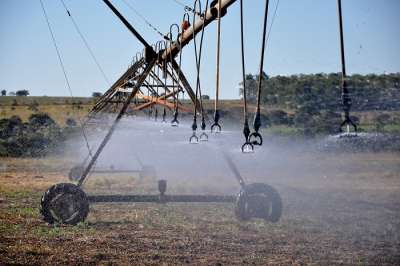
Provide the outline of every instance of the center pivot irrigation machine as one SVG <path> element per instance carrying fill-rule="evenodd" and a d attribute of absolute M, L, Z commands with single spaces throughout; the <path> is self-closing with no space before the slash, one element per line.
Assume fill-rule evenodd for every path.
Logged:
<path fill-rule="evenodd" d="M 82 164 L 72 168 L 69 174 L 70 179 L 76 183 L 60 183 L 49 188 L 41 199 L 41 214 L 47 223 L 61 223 L 74 225 L 85 220 L 89 211 L 89 203 L 104 202 L 155 202 L 159 203 L 176 202 L 231 202 L 236 204 L 235 214 L 239 220 L 246 220 L 253 218 L 260 218 L 276 223 L 282 215 L 282 202 L 279 194 L 273 187 L 262 183 L 246 184 L 228 153 L 220 152 L 234 174 L 241 188 L 239 195 L 166 195 L 167 185 L 166 180 L 158 180 L 159 195 L 105 195 L 87 196 L 81 187 L 91 171 L 101 171 L 93 169 L 97 159 L 112 136 L 120 120 L 126 113 L 147 109 L 157 121 L 158 109 L 153 110 L 154 105 L 163 106 L 162 121 L 166 123 L 167 109 L 173 110 L 171 125 L 176 127 L 179 123 L 179 111 L 188 112 L 187 108 L 183 106 L 179 96 L 187 93 L 193 105 L 193 131 L 188 143 L 195 144 L 209 139 L 206 130 L 207 117 L 204 111 L 201 94 L 200 71 L 204 29 L 213 21 L 217 22 L 216 83 L 215 93 L 214 118 L 211 127 L 211 133 L 221 133 L 219 99 L 221 20 L 227 13 L 228 8 L 237 0 L 215 0 L 210 3 L 206 0 L 204 9 L 202 9 L 200 0 L 196 0 L 193 7 L 186 6 L 177 0 L 173 0 L 186 8 L 181 26 L 174 24 L 170 26 L 170 32 L 164 35 L 141 16 L 150 27 L 162 36 L 162 40 L 153 45 L 149 44 L 115 7 L 109 0 L 102 0 L 106 5 L 144 46 L 143 51 L 136 54 L 132 63 L 126 71 L 101 97 L 90 112 L 86 122 L 81 124 L 84 137 L 87 142 L 83 126 L 94 120 L 101 113 L 117 111 L 117 116 L 96 151 L 92 153 L 88 145 L 89 154 Z M 254 151 L 254 146 L 261 146 L 264 140 L 259 132 L 261 126 L 260 105 L 265 46 L 268 16 L 269 0 L 265 0 L 265 8 L 260 59 L 257 103 L 252 132 L 249 126 L 246 94 L 245 71 L 243 0 L 239 0 L 240 8 L 241 55 L 244 92 L 243 97 L 243 109 L 244 117 L 243 132 L 245 140 L 241 148 L 243 153 Z M 349 115 L 351 103 L 346 81 L 341 8 L 341 0 L 338 0 L 342 70 L 342 97 L 345 119 L 341 127 L 347 126 L 348 134 L 351 126 L 357 130 Z M 193 90 L 181 69 L 183 47 L 192 41 L 194 45 L 197 71 L 195 90 Z M 68 86 L 69 82 L 43 2 L 40 0 L 45 18 Z M 65 3 L 61 1 L 67 13 L 101 71 L 101 69 Z M 153 171 L 151 167 L 144 167 L 138 172 L 144 176 Z M 201 117 L 201 135 L 197 135 L 197 116 Z M 200 43 L 196 42 L 196 35 L 200 35 Z M 123 171 L 111 169 L 110 173 Z"/>

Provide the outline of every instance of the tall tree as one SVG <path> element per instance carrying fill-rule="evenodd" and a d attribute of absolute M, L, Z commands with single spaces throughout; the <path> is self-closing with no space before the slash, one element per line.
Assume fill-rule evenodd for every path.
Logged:
<path fill-rule="evenodd" d="M 16 92 L 16 96 L 28 96 L 29 95 L 29 91 L 27 90 L 19 90 L 17 91 Z"/>

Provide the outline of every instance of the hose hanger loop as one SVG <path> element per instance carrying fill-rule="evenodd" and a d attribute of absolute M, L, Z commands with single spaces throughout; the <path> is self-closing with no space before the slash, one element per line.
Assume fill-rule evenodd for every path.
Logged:
<path fill-rule="evenodd" d="M 181 25 L 181 36 L 180 34 L 181 39 L 182 39 L 184 32 L 191 26 L 190 21 L 190 17 L 189 13 L 185 12 L 183 16 L 183 17 Z M 181 44 L 181 40 L 179 40 L 180 46 Z"/>
<path fill-rule="evenodd" d="M 202 99 L 201 92 L 200 75 L 201 61 L 202 51 L 202 47 L 204 36 L 204 29 L 205 27 L 203 23 L 201 34 L 199 48 L 197 45 L 195 33 L 193 31 L 193 40 L 195 56 L 196 68 L 197 75 L 196 76 L 196 89 L 195 94 L 194 113 L 192 129 L 193 129 L 193 134 L 190 139 L 190 143 L 197 140 L 197 144 L 199 139 L 195 134 L 197 129 L 197 115 L 198 99 L 200 103 L 202 121 L 201 125 L 202 133 L 200 137 L 200 141 L 208 141 L 208 135 L 204 132 L 206 128 L 205 117 Z M 201 5 L 201 1 L 195 0 L 193 9 L 197 11 L 202 12 Z M 196 22 L 196 16 L 193 16 L 193 26 Z M 208 0 L 206 2 L 206 6 L 208 6 Z"/>
<path fill-rule="evenodd" d="M 164 41 L 158 41 L 157 43 L 156 41 L 157 62 L 158 60 L 157 69 L 157 77 L 160 77 L 160 69 L 161 69 L 160 65 L 162 61 L 161 60 L 161 54 L 163 50 Z M 157 122 L 158 118 L 158 108 L 156 108 L 155 111 L 155 119 Z M 157 97 L 159 97 L 159 89 L 158 85 L 156 89 Z M 164 48 L 165 50 L 165 47 Z"/>
<path fill-rule="evenodd" d="M 165 106 L 167 105 L 167 96 L 166 98 L 167 92 L 167 83 L 168 71 L 167 58 L 165 58 L 162 62 L 163 73 L 164 83 L 164 105 L 162 117 L 162 122 L 164 123 L 168 122 L 166 120 L 166 114 L 167 114 Z M 163 42 L 164 50 L 167 49 L 168 45 L 167 41 L 161 41 Z M 169 37 L 171 37 L 170 35 Z M 169 36 L 169 33 L 168 34 Z"/>
<path fill-rule="evenodd" d="M 179 114 L 178 107 L 178 99 L 177 95 L 176 86 L 180 87 L 179 86 L 180 80 L 178 74 L 178 84 L 175 84 L 175 80 L 172 76 L 173 93 L 174 105 L 174 109 L 173 118 L 171 122 L 171 126 L 176 127 L 177 127 L 179 123 L 178 118 Z M 179 40 L 180 32 L 180 28 L 178 24 L 172 24 L 170 27 L 170 31 L 169 33 L 171 37 L 171 42 L 170 40 L 169 44 L 171 48 L 174 42 L 173 40 L 174 38 L 172 33 L 174 28 L 176 29 L 176 41 L 180 43 Z M 173 58 L 172 53 L 170 53 L 170 59 L 172 62 Z M 171 74 L 174 71 L 172 67 L 171 68 Z M 179 72 L 180 70 L 180 64 L 179 66 Z M 181 54 L 181 49 L 180 52 Z"/>
<path fill-rule="evenodd" d="M 192 129 L 192 135 L 189 140 L 190 145 L 191 144 L 197 144 L 199 143 L 199 139 L 196 134 L 197 128 L 197 104 L 199 89 L 198 85 L 199 83 L 199 68 L 197 50 L 195 35 L 196 34 L 193 34 L 193 38 L 195 51 L 196 67 L 197 74 L 196 81 L 195 99 L 194 106 L 193 118 Z M 196 9 L 196 8 L 198 1 L 199 0 L 195 0 L 194 5 L 194 9 Z M 195 23 L 196 16 L 194 14 L 193 19 L 193 26 Z M 198 5 L 201 6 L 200 2 Z"/>
<path fill-rule="evenodd" d="M 163 48 L 164 41 L 157 41 L 156 44 L 157 50 L 156 48 L 157 56 L 157 60 L 159 64 L 158 65 L 161 63 L 161 57 L 163 51 L 165 51 L 161 48 Z"/>
<path fill-rule="evenodd" d="M 251 132 L 249 126 L 248 120 L 247 99 L 246 75 L 245 64 L 245 58 L 244 35 L 244 27 L 243 4 L 243 0 L 240 0 L 240 20 L 241 50 L 242 72 L 243 94 L 243 113 L 244 117 L 243 134 L 245 138 L 245 142 L 244 143 L 241 147 L 241 149 L 243 153 L 247 153 L 254 152 L 254 145 L 250 142 L 249 137 Z"/>
<path fill-rule="evenodd" d="M 175 24 L 171 24 L 170 27 L 169 34 L 170 38 L 169 42 L 170 46 L 171 47 L 174 42 L 173 29 L 175 28 L 177 32 L 177 33 L 176 37 L 177 35 L 176 41 L 180 42 L 179 41 L 180 32 L 180 28 L 178 24 L 174 23 Z M 172 59 L 172 55 L 170 55 L 171 57 Z"/>
<path fill-rule="evenodd" d="M 163 71 L 163 77 L 166 81 L 167 77 L 167 58 L 162 59 L 160 56 L 160 58 L 161 62 Z M 162 48 L 161 53 L 165 51 L 166 50 L 168 46 L 168 42 L 166 41 L 161 41 L 162 43 Z M 169 34 L 170 33 L 166 34 L 169 35 Z M 167 85 L 166 82 L 165 85 Z"/>
<path fill-rule="evenodd" d="M 158 85 L 157 87 L 156 84 L 156 79 L 154 75 L 150 75 L 151 79 L 152 79 L 151 88 L 152 88 L 151 95 L 152 95 L 151 97 L 152 105 L 150 106 L 154 107 L 155 111 L 154 120 L 157 121 L 158 119 L 158 110 L 157 105 L 155 108 L 154 105 L 154 98 L 155 96 L 157 100 L 159 97 Z M 157 43 L 153 45 L 152 44 L 152 48 L 155 50 L 153 51 L 157 51 Z M 156 67 L 157 66 L 154 66 L 154 70 Z M 153 69 L 152 71 L 154 71 Z"/>
<path fill-rule="evenodd" d="M 264 78 L 264 74 L 263 70 L 264 64 L 264 58 L 266 42 L 266 36 L 268 16 L 269 2 L 269 0 L 265 0 L 265 11 L 263 25 L 263 32 L 261 50 L 260 62 L 259 71 L 258 81 L 257 98 L 257 105 L 253 125 L 254 132 L 249 136 L 249 140 L 253 145 L 257 145 L 261 146 L 263 144 L 263 140 L 261 135 L 259 132 L 259 130 L 261 126 L 261 120 L 260 109 L 261 97 L 262 85 Z"/>
<path fill-rule="evenodd" d="M 154 95 L 154 89 L 155 81 L 154 76 L 148 75 L 146 79 L 147 79 L 146 84 L 147 82 L 147 88 L 149 99 L 150 102 L 152 103 L 150 107 L 149 117 L 151 120 L 151 116 L 154 112 L 154 120 L 157 121 L 158 112 L 157 107 L 155 107 L 153 103 L 154 101 L 154 97 L 158 97 L 158 92 L 157 95 Z M 145 52 L 142 52 L 142 56 L 143 56 Z"/>
<path fill-rule="evenodd" d="M 213 1 L 214 5 L 218 2 L 218 14 L 217 29 L 217 33 L 216 64 L 216 87 L 215 94 L 214 115 L 214 123 L 211 127 L 211 132 L 214 133 L 220 133 L 221 131 L 221 126 L 219 123 L 220 115 L 219 108 L 218 103 L 219 105 L 219 100 L 220 78 L 220 55 L 221 33 L 221 1 L 219 0 L 217 1 Z"/>
<path fill-rule="evenodd" d="M 158 50 L 158 57 L 157 55 L 158 66 L 161 68 L 162 72 L 162 76 L 165 81 L 166 79 L 166 60 L 161 58 L 162 53 L 166 50 L 167 46 L 167 41 L 162 41 L 162 40 L 157 42 Z"/>
<path fill-rule="evenodd" d="M 149 118 L 150 119 L 151 119 L 153 111 L 153 106 L 151 106 L 148 112 Z M 147 97 L 150 98 L 150 90 L 147 90 Z"/>
<path fill-rule="evenodd" d="M 200 12 L 196 11 L 195 7 L 194 9 L 193 9 L 188 6 L 185 6 L 184 10 L 186 11 L 184 12 L 190 12 L 198 16 L 202 19 L 204 19 L 204 14 Z"/>

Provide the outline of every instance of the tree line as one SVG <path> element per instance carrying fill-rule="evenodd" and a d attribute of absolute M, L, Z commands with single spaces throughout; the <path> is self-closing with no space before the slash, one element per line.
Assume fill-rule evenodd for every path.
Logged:
<path fill-rule="evenodd" d="M 8 93 L 9 96 L 28 96 L 30 94 L 28 90 L 24 89 L 23 90 L 11 91 Z M 1 89 L 1 96 L 5 96 L 7 95 L 7 90 L 3 89 L 2 91 Z"/>
<path fill-rule="evenodd" d="M 313 74 L 303 74 L 287 76 L 278 76 L 270 77 L 264 73 L 262 77 L 261 100 L 263 104 L 288 109 L 295 109 L 306 102 L 312 102 L 317 109 L 339 110 L 341 103 L 341 92 L 340 88 L 341 78 L 341 74 L 337 73 L 323 74 L 325 73 Z M 395 73 L 391 74 L 371 74 L 365 75 L 355 74 L 348 77 L 348 83 L 353 102 L 353 110 L 363 111 L 366 110 L 400 110 L 400 73 Z M 246 83 L 247 99 L 251 102 L 255 102 L 257 94 L 258 81 L 259 79 L 258 75 L 248 74 L 246 77 Z M 239 95 L 243 98 L 243 81 L 239 85 Z"/>
<path fill-rule="evenodd" d="M 342 116 L 341 93 L 341 77 L 339 73 L 280 76 L 270 77 L 263 72 L 261 87 L 261 101 L 263 106 L 270 107 L 270 111 L 262 115 L 263 125 L 285 125 L 299 129 L 306 135 L 312 135 L 320 133 L 338 133 L 338 126 L 343 120 Z M 378 75 L 374 74 L 366 75 L 355 74 L 348 77 L 348 82 L 353 104 L 352 111 L 400 111 L 400 73 Z M 246 95 L 249 103 L 256 103 L 259 80 L 258 75 L 247 74 L 246 79 Z M 382 130 L 385 125 L 399 123 L 399 117 L 382 113 L 375 119 L 377 130 Z M 243 98 L 244 91 L 243 83 L 239 83 L 239 95 Z M 360 121 L 358 117 L 352 116 L 352 120 L 358 125 Z"/>

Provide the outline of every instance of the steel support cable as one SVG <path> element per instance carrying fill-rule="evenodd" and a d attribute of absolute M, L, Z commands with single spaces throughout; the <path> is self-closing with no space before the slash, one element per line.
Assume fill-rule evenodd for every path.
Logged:
<path fill-rule="evenodd" d="M 219 123 L 220 116 L 218 102 L 219 104 L 219 100 L 220 78 L 220 56 L 221 34 L 221 2 L 222 1 L 218 0 L 218 13 L 217 32 L 217 36 L 216 67 L 216 88 L 215 93 L 214 114 L 214 123 L 211 127 L 211 132 L 220 133 L 221 131 L 221 127 Z"/>
<path fill-rule="evenodd" d="M 205 26 L 203 22 L 203 24 L 200 39 L 199 49 L 197 49 L 197 43 L 195 34 L 193 32 L 193 40 L 195 56 L 196 68 L 196 88 L 195 92 L 194 113 L 193 122 L 192 127 L 193 133 L 189 140 L 190 143 L 198 143 L 199 139 L 196 134 L 197 126 L 197 100 L 200 99 L 200 104 L 202 120 L 201 125 L 202 132 L 200 140 L 206 141 L 208 140 L 208 136 L 204 131 L 206 127 L 205 120 L 203 104 L 201 93 L 200 74 L 201 63 L 202 49 L 204 37 L 204 32 Z M 199 9 L 200 14 L 202 10 L 201 3 L 199 0 L 194 1 L 194 10 Z M 193 16 L 193 26 L 196 22 L 196 16 Z M 206 6 L 205 13 L 207 12 L 208 4 L 208 0 L 206 0 Z"/>
<path fill-rule="evenodd" d="M 166 111 L 167 99 L 166 94 L 167 96 L 167 85 L 168 69 L 168 65 L 167 58 L 165 58 L 164 63 L 164 86 L 165 84 L 164 93 L 164 105 L 165 103 L 163 110 L 163 117 L 162 122 L 166 122 Z M 164 41 L 164 49 L 167 49 L 167 41 Z"/>
<path fill-rule="evenodd" d="M 154 96 L 155 96 L 157 100 L 158 97 L 158 93 L 156 90 L 156 95 L 154 95 L 155 91 L 154 92 L 155 82 L 156 84 L 155 79 L 156 78 L 152 75 L 149 75 L 148 80 L 149 78 L 149 85 L 151 84 L 152 88 L 151 95 L 152 108 L 154 106 L 153 101 L 154 103 Z M 156 110 L 155 112 L 155 120 L 156 122 L 158 117 L 158 113 Z M 157 106 L 153 109 L 157 110 Z M 150 90 L 149 87 L 148 90 Z M 150 82 L 151 79 L 151 83 Z"/>
<path fill-rule="evenodd" d="M 164 34 L 156 27 L 149 22 L 140 12 L 136 9 L 126 0 L 122 0 L 128 8 L 132 11 L 144 21 L 150 28 L 164 39 L 168 41 L 169 40 L 170 40 L 168 36 Z"/>
<path fill-rule="evenodd" d="M 160 56 L 159 55 L 161 50 L 160 50 L 162 42 L 163 41 L 158 41 L 156 44 L 157 48 L 156 49 L 158 57 L 158 62 L 159 62 L 160 58 Z M 159 63 L 157 65 L 157 77 L 160 77 L 160 67 Z M 159 95 L 159 89 L 158 85 L 156 89 L 157 95 Z"/>
<path fill-rule="evenodd" d="M 152 114 L 153 110 L 153 106 L 151 106 L 149 110 L 149 114 L 148 112 L 149 116 L 149 119 L 151 119 Z M 147 95 L 150 100 L 151 97 L 149 88 L 147 91 Z"/>
<path fill-rule="evenodd" d="M 179 113 L 178 108 L 178 98 L 176 94 L 175 82 L 175 78 L 172 78 L 174 103 L 174 111 L 173 118 L 171 122 L 171 125 L 176 127 L 179 123 L 178 118 Z M 172 30 L 174 26 L 177 30 L 177 43 L 178 41 L 180 45 L 179 54 L 179 64 L 178 71 L 181 71 L 181 64 L 182 50 L 181 43 L 179 39 L 179 38 L 182 34 L 183 30 L 183 28 L 181 33 L 180 28 L 178 24 L 172 24 L 170 27 L 170 35 L 171 39 L 168 46 L 172 47 L 173 42 L 172 40 L 174 39 L 172 34 Z M 180 87 L 180 75 L 178 75 L 177 84 L 178 87 Z M 174 70 L 171 64 L 171 74 L 173 74 Z M 173 58 L 172 55 L 171 53 L 170 59 L 172 62 Z M 178 94 L 179 96 L 179 92 L 178 90 Z"/>
<path fill-rule="evenodd" d="M 190 17 L 189 13 L 185 12 L 183 16 L 180 38 L 181 38 L 179 41 L 179 61 L 178 68 L 179 66 L 179 71 L 182 72 L 182 53 L 183 55 L 182 46 L 182 42 L 183 34 L 186 29 L 187 28 L 182 28 L 184 27 L 183 23 L 186 21 L 187 21 L 189 26 Z M 178 80 L 179 88 L 181 88 L 181 76 L 179 72 L 178 74 Z M 182 90 L 182 100 L 184 100 L 184 90 Z M 179 105 L 179 97 L 177 99 Z M 179 96 L 179 94 L 177 95 Z M 185 20 L 186 19 L 188 20 Z"/>
<path fill-rule="evenodd" d="M 67 13 L 73 24 L 75 29 L 79 35 L 87 49 L 96 65 L 104 79 L 109 86 L 111 86 L 111 84 L 99 62 L 96 57 L 87 40 L 82 32 L 79 27 L 72 15 L 69 9 L 66 5 L 64 1 L 65 0 L 60 0 L 63 6 Z"/>
<path fill-rule="evenodd" d="M 179 47 L 180 51 L 179 58 L 179 71 L 181 71 L 182 59 L 182 52 L 183 54 L 182 47 L 182 41 L 184 32 L 185 32 L 190 25 L 190 16 L 188 12 L 185 12 L 183 16 L 183 18 L 181 28 L 181 38 L 179 41 Z M 185 92 L 186 91 L 182 90 L 182 100 L 183 102 L 185 98 L 184 96 Z M 181 76 L 178 72 L 179 85 L 181 83 L 181 79 L 180 81 Z M 187 25 L 185 25 L 185 21 L 187 21 Z M 179 101 L 179 96 L 178 99 Z"/>
<path fill-rule="evenodd" d="M 148 86 L 147 88 L 147 95 L 148 99 L 151 99 L 148 101 L 152 101 L 153 97 L 153 95 L 150 90 Z M 153 113 L 154 107 L 155 106 L 151 105 L 149 111 L 149 119 L 151 119 Z M 136 59 L 139 60 L 143 58 L 143 53 L 141 52 L 137 52 L 135 57 L 140 59 Z M 157 112 L 156 111 L 155 114 L 155 118 L 157 114 Z M 141 73 L 139 68 L 138 73 Z M 149 78 L 150 77 L 146 77 L 145 80 Z M 157 118 L 154 119 L 157 120 Z M 139 58 L 138 56 L 139 54 Z"/>
<path fill-rule="evenodd" d="M 268 31 L 267 30 L 266 45 L 268 45 L 268 44 L 272 30 L 275 20 L 277 13 L 278 8 L 280 3 L 280 0 L 277 0 L 277 4 L 276 4 L 273 16 L 271 22 L 271 24 Z"/>
<path fill-rule="evenodd" d="M 150 101 L 153 102 L 154 98 L 154 90 L 153 92 L 154 85 L 153 87 L 154 83 L 154 78 L 153 80 L 151 75 L 150 73 L 146 78 L 143 84 L 148 84 L 147 88 L 150 94 Z M 154 105 L 152 105 L 151 107 L 153 110 Z M 143 50 L 142 57 L 145 52 Z M 151 71 L 149 72 L 151 73 Z"/>
<path fill-rule="evenodd" d="M 137 52 L 135 56 L 137 62 L 143 59 L 144 57 L 144 51 L 140 52 Z M 147 88 L 147 95 L 148 99 L 153 100 L 153 95 L 150 90 L 149 87 L 145 87 Z M 148 115 L 150 120 L 153 113 L 153 109 L 154 109 L 153 105 L 151 105 Z M 137 73 L 141 73 L 141 69 L 143 69 L 143 66 L 137 70 Z M 146 79 L 150 79 L 147 76 L 144 82 L 145 83 L 146 83 Z M 155 117 L 157 114 L 157 112 L 155 112 Z M 139 75 L 140 77 L 140 74 Z"/>
<path fill-rule="evenodd" d="M 200 12 L 196 11 L 196 9 L 195 8 L 191 8 L 191 7 L 178 0 L 173 0 L 174 2 L 183 7 L 184 7 L 184 11 L 186 12 L 190 12 L 202 18 L 203 18 L 204 15 Z M 206 14 L 205 12 L 204 14 Z"/>
<path fill-rule="evenodd" d="M 48 16 L 42 0 L 40 0 L 42 10 L 49 30 L 53 44 L 55 48 L 59 62 L 61 68 L 63 73 L 66 84 L 70 94 L 70 97 L 73 98 L 73 95 L 69 79 L 63 62 L 62 57 L 57 44 Z M 87 148 L 88 152 L 88 157 L 93 157 L 92 153 L 83 125 L 83 123 L 80 118 L 78 113 L 77 119 L 78 117 L 79 126 Z M 85 161 L 87 160 L 86 158 Z"/>
<path fill-rule="evenodd" d="M 161 54 L 163 43 L 165 46 L 165 42 L 163 41 L 159 41 L 156 43 L 157 49 L 157 62 L 158 60 L 157 69 L 157 77 L 160 77 L 160 68 L 161 59 L 160 52 Z M 159 89 L 157 86 L 157 94 L 159 97 Z M 167 86 L 168 85 L 164 82 L 163 86 Z M 157 113 L 157 117 L 158 115 L 158 109 L 156 109 Z M 161 79 L 158 81 L 162 83 Z M 163 48 L 166 49 L 166 47 Z M 164 71 L 163 74 L 165 74 Z M 165 79 L 165 76 L 164 77 Z"/>
<path fill-rule="evenodd" d="M 158 110 L 157 106 L 154 108 L 155 112 L 155 121 L 159 120 L 158 119 Z M 157 85 L 156 92 L 158 98 L 159 96 L 159 90 Z"/>
<path fill-rule="evenodd" d="M 261 125 L 260 105 L 261 99 L 261 93 L 263 77 L 264 56 L 265 52 L 266 38 L 266 33 L 268 17 L 269 1 L 270 0 L 266 0 L 263 27 L 263 33 L 261 49 L 259 75 L 257 94 L 257 103 L 256 112 L 254 118 L 253 126 L 254 132 L 250 134 L 249 139 L 253 138 L 252 144 L 257 145 L 262 145 L 263 141 L 261 134 L 259 132 Z"/>
<path fill-rule="evenodd" d="M 250 152 L 254 150 L 254 146 L 253 145 L 249 140 L 250 130 L 248 120 L 247 99 L 246 77 L 245 66 L 245 60 L 244 39 L 244 29 L 243 8 L 243 0 L 240 0 L 240 23 L 241 45 L 241 55 L 242 65 L 243 99 L 243 107 L 244 119 L 243 132 L 245 139 L 245 141 L 241 148 L 242 152 Z"/>
<path fill-rule="evenodd" d="M 175 24 L 170 25 L 169 35 L 170 39 L 168 43 L 168 47 L 171 47 L 174 42 L 173 40 L 174 38 L 172 32 L 172 28 L 174 27 L 178 29 L 177 39 L 179 38 L 179 34 L 180 32 L 179 27 L 178 25 L 174 23 Z M 172 83 L 172 90 L 175 95 L 175 82 L 174 71 L 172 65 L 170 67 Z M 174 109 L 176 108 L 176 104 L 175 97 L 174 98 Z M 171 54 L 170 58 L 171 62 L 173 58 Z"/>
<path fill-rule="evenodd" d="M 189 13 L 185 12 L 183 16 L 183 19 L 181 29 L 180 39 L 178 40 L 179 42 L 179 62 L 178 67 L 180 72 L 183 72 L 181 71 L 182 65 L 182 53 L 183 55 L 182 47 L 182 42 L 183 34 L 186 29 L 182 27 L 184 27 L 184 22 L 187 21 L 189 24 L 190 18 Z M 178 74 L 178 85 L 180 89 L 181 87 L 181 76 L 179 72 Z M 182 102 L 184 99 L 184 90 L 182 90 Z M 177 99 L 177 104 L 180 104 L 179 103 L 179 94 L 178 92 Z M 178 112 L 178 105 L 176 107 L 176 112 Z M 185 20 L 186 18 L 187 20 Z M 179 36 L 178 37 L 179 39 Z"/>
<path fill-rule="evenodd" d="M 193 144 L 197 144 L 199 141 L 199 140 L 196 134 L 197 128 L 197 110 L 198 90 L 198 81 L 197 81 L 199 78 L 199 71 L 198 64 L 196 46 L 196 39 L 193 39 L 193 41 L 195 49 L 196 69 L 197 73 L 196 80 L 196 84 L 194 106 L 193 120 L 192 127 L 192 135 L 189 139 L 189 143 Z M 195 0 L 194 5 L 196 8 L 196 4 L 198 1 L 199 0 Z M 195 22 L 195 14 L 193 17 L 193 21 Z"/>
<path fill-rule="evenodd" d="M 201 113 L 201 128 L 202 132 L 200 135 L 200 141 L 208 141 L 208 136 L 205 132 L 206 126 L 204 111 L 203 98 L 201 90 L 200 74 L 201 62 L 203 48 L 204 34 L 205 24 L 204 26 L 204 22 L 201 30 L 200 43 L 199 52 L 197 55 L 197 44 L 195 41 L 195 36 L 193 36 L 195 52 L 196 56 L 196 65 L 198 69 L 197 72 L 197 77 L 196 86 L 198 86 L 199 90 L 200 103 Z M 203 14 L 207 14 L 208 8 L 208 0 L 206 2 L 206 7 Z M 199 0 L 199 12 L 202 13 L 201 3 Z M 195 25 L 195 19 L 193 19 L 193 25 Z M 196 9 L 196 4 L 194 7 L 195 11 Z M 203 19 L 202 17 L 199 19 Z"/>

